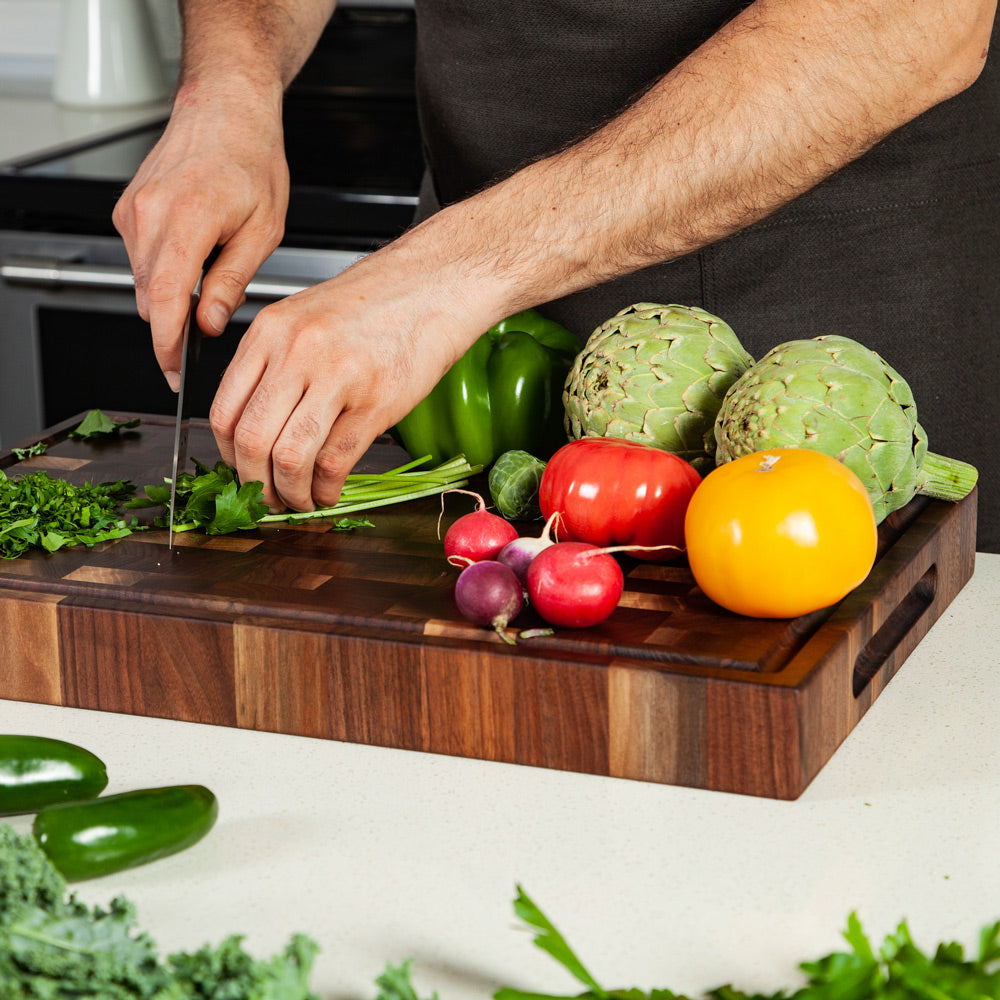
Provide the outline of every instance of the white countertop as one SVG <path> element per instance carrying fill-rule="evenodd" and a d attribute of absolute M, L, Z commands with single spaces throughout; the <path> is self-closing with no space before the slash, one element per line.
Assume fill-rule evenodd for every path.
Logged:
<path fill-rule="evenodd" d="M 83 744 L 107 761 L 111 792 L 169 783 L 203 782 L 218 794 L 221 818 L 208 837 L 187 851 L 147 866 L 77 886 L 83 899 L 102 904 L 121 891 L 137 904 L 140 921 L 165 953 L 242 932 L 254 955 L 272 955 L 298 930 L 321 943 L 312 984 L 323 1000 L 364 1000 L 376 994 L 372 981 L 387 964 L 414 957 L 414 979 L 423 996 L 437 989 L 442 1000 L 486 1000 L 501 984 L 571 995 L 582 988 L 532 943 L 512 915 L 511 900 L 519 882 L 566 936 L 599 981 L 610 987 L 664 987 L 696 994 L 723 982 L 768 991 L 799 984 L 796 963 L 838 949 L 848 913 L 856 909 L 866 929 L 878 942 L 905 917 L 919 945 L 953 938 L 971 947 L 981 926 L 1000 917 L 1000 654 L 1000 555 L 979 555 L 976 573 L 799 801 L 787 802 L 208 726 L 0 701 L 0 731 L 50 735 Z"/>
<path fill-rule="evenodd" d="M 169 109 L 168 102 L 137 107 L 95 110 L 61 107 L 51 99 L 50 82 L 44 79 L 16 79 L 0 77 L 0 165 L 31 155 L 57 152 L 84 140 L 112 135 L 132 127 L 154 123 L 164 118 Z"/>

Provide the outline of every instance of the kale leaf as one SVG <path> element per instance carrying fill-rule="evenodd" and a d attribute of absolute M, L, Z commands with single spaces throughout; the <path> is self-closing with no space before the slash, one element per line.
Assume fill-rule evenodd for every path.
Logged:
<path fill-rule="evenodd" d="M 420 1000 L 412 982 L 411 971 L 412 959 L 408 959 L 399 966 L 388 964 L 384 972 L 374 982 L 380 988 L 375 1000 Z M 435 991 L 428 1000 L 438 1000 L 438 995 Z"/>
<path fill-rule="evenodd" d="M 134 905 L 124 897 L 115 898 L 106 909 L 87 906 L 66 892 L 66 884 L 31 835 L 18 833 L 7 824 L 0 825 L 0 996 L 5 1000 L 249 1000 L 317 1000 L 307 985 L 317 945 L 307 937 L 295 935 L 282 954 L 268 960 L 256 960 L 243 949 L 240 936 L 230 936 L 215 948 L 208 945 L 191 954 L 180 952 L 162 960 L 152 939 L 138 928 Z"/>

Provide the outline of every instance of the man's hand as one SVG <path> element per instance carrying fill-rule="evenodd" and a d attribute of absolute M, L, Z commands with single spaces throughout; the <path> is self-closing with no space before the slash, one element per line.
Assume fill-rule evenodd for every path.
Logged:
<path fill-rule="evenodd" d="M 208 335 L 219 335 L 243 300 L 246 285 L 280 241 L 288 202 L 288 170 L 284 159 L 278 90 L 271 98 L 272 106 L 255 115 L 247 114 L 248 101 L 222 95 L 185 104 L 183 91 L 165 132 L 120 199 L 112 217 L 125 242 L 135 278 L 138 312 L 151 324 L 154 352 L 167 379 L 176 392 L 181 350 L 181 334 L 190 299 L 205 260 L 217 245 L 222 249 L 204 280 L 198 314 L 200 328 Z"/>
<path fill-rule="evenodd" d="M 303 64 L 333 11 L 333 0 L 179 0 L 184 32 L 179 86 L 168 127 L 117 204 L 112 218 L 126 245 L 134 273 L 138 311 L 151 325 L 155 356 L 175 391 L 178 386 L 183 323 L 205 260 L 217 246 L 221 251 L 204 280 L 198 312 L 199 327 L 209 335 L 219 335 L 242 300 L 247 284 L 281 239 L 287 207 L 289 182 L 284 153 L 281 116 L 283 92 Z"/>
<path fill-rule="evenodd" d="M 433 256 L 425 240 L 420 253 L 411 253 L 406 237 L 364 259 L 332 279 L 262 309 L 246 333 L 219 386 L 211 412 L 211 424 L 223 460 L 236 467 L 242 481 L 261 480 L 266 503 L 273 508 L 309 509 L 336 504 L 345 478 L 375 438 L 417 406 L 476 337 L 499 318 L 481 300 L 470 306 L 446 290 L 459 287 L 458 266 Z"/>

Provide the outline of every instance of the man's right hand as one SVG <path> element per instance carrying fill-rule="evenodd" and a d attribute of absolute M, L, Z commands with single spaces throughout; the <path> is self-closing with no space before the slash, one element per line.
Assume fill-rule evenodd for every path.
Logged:
<path fill-rule="evenodd" d="M 221 251 L 204 279 L 198 313 L 199 326 L 207 335 L 218 336 L 244 299 L 245 286 L 281 240 L 287 206 L 289 182 L 283 147 L 280 87 L 263 94 L 248 83 L 246 88 L 232 87 L 224 94 L 210 95 L 194 86 L 182 86 L 165 133 L 147 157 L 115 207 L 113 220 L 126 245 L 135 279 L 139 315 L 150 323 L 156 359 L 175 392 L 180 370 L 182 329 L 205 258 L 218 246 Z"/>

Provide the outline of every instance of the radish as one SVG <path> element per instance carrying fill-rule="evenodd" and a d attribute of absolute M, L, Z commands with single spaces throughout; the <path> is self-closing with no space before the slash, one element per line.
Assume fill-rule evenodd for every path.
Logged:
<path fill-rule="evenodd" d="M 514 645 L 515 640 L 506 633 L 506 626 L 521 610 L 524 604 L 524 592 L 520 582 L 508 566 L 493 560 L 480 560 L 468 566 L 460 573 L 455 586 L 454 596 L 459 610 L 466 619 L 476 624 L 492 626 L 504 641 Z"/>
<path fill-rule="evenodd" d="M 624 588 L 624 576 L 618 563 L 608 551 L 583 542 L 563 542 L 550 545 L 533 559 L 527 571 L 527 586 L 531 603 L 545 621 L 557 626 L 583 628 L 597 624 L 607 618 L 617 606 Z"/>
<path fill-rule="evenodd" d="M 543 550 L 556 543 L 551 533 L 554 524 L 561 517 L 557 510 L 549 518 L 540 536 L 524 536 L 516 538 L 505 545 L 496 556 L 496 560 L 511 568 L 522 584 L 526 585 L 528 567 L 535 557 Z"/>
<path fill-rule="evenodd" d="M 517 532 L 513 525 L 501 517 L 487 511 L 485 501 L 479 494 L 464 490 L 448 490 L 449 493 L 461 493 L 474 497 L 479 505 L 477 510 L 458 518 L 447 530 L 444 540 L 444 549 L 447 561 L 451 565 L 466 567 L 473 563 L 494 558 L 505 545 L 517 538 Z"/>

